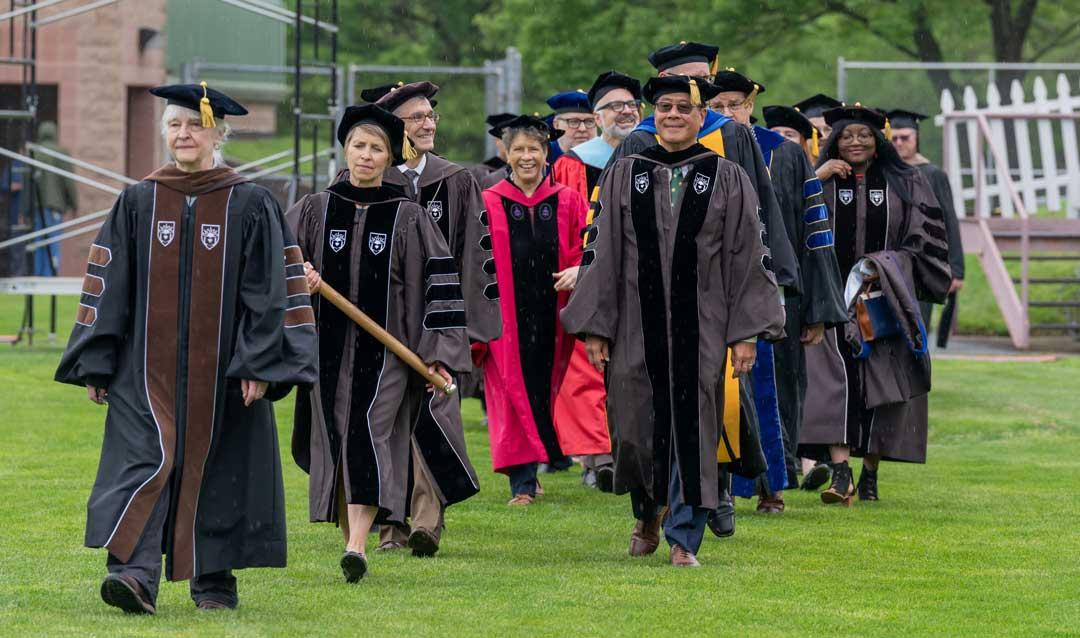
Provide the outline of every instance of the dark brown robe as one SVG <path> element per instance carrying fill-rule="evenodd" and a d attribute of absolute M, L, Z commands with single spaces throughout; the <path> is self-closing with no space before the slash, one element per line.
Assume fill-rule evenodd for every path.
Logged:
<path fill-rule="evenodd" d="M 779 338 L 783 332 L 784 319 L 775 278 L 763 263 L 766 256 L 756 194 L 744 170 L 698 144 L 684 151 L 670 154 L 658 145 L 610 165 L 602 178 L 594 225 L 589 227 L 576 290 L 561 317 L 566 330 L 580 337 L 594 335 L 610 340 L 610 360 L 607 371 L 609 421 L 615 460 L 615 492 L 643 489 L 655 503 L 666 504 L 673 447 L 687 504 L 712 509 L 718 507 L 717 450 L 721 443 L 733 457 L 738 445 L 723 434 L 724 375 L 728 373 L 727 347 L 752 337 Z M 682 167 L 688 171 L 671 206 L 671 168 Z"/>
<path fill-rule="evenodd" d="M 269 192 L 226 168 L 190 174 L 168 166 L 122 192 L 91 247 L 76 323 L 55 377 L 61 382 L 107 388 L 109 404 L 97 477 L 89 500 L 85 544 L 105 548 L 123 563 L 129 560 L 161 495 L 170 493 L 163 544 L 168 580 L 181 580 L 230 569 L 263 566 L 284 567 L 286 561 L 285 504 L 276 427 L 271 401 L 285 396 L 294 384 L 311 384 L 317 379 L 316 334 L 308 295 L 296 294 L 295 281 L 303 282 L 302 261 L 278 205 Z M 269 382 L 266 397 L 245 408 L 240 388 L 241 379 Z"/>
<path fill-rule="evenodd" d="M 915 170 L 905 172 L 902 183 L 911 197 L 907 203 L 884 176 L 881 168 L 874 163 L 865 175 L 852 174 L 848 179 L 833 177 L 823 184 L 826 204 L 832 212 L 836 252 L 841 271 L 845 279 L 862 256 L 881 251 L 901 251 L 910 256 L 912 277 L 910 288 L 920 300 L 940 302 L 948 291 L 950 276 L 945 225 L 940 207 L 925 178 Z M 808 385 L 800 444 L 803 456 L 818 457 L 822 451 L 821 446 L 836 445 L 848 446 L 854 456 L 877 455 L 886 460 L 925 463 L 927 432 L 926 394 L 905 402 L 869 409 L 867 405 L 864 387 L 855 356 L 844 337 L 844 326 L 827 331 L 824 347 L 807 349 Z"/>
<path fill-rule="evenodd" d="M 455 262 L 431 217 L 394 187 L 356 188 L 344 181 L 300 201 L 287 213 L 305 260 L 320 272 L 323 279 L 427 362 L 441 362 L 456 372 L 471 367 L 465 324 L 465 306 Z M 315 298 L 321 365 L 319 383 L 309 392 L 298 395 L 292 445 L 294 459 L 310 476 L 310 520 L 338 521 L 338 481 L 343 478 L 345 503 L 379 506 L 378 521 L 402 523 L 407 515 L 406 499 L 410 474 L 410 440 L 417 411 L 424 398 L 424 380 L 332 305 Z M 462 483 L 453 487 L 471 495 L 479 489 L 474 473 L 464 454 L 464 439 L 459 429 L 435 427 L 431 443 L 460 459 L 454 473 Z M 431 400 L 437 404 L 456 400 L 440 396 Z"/>

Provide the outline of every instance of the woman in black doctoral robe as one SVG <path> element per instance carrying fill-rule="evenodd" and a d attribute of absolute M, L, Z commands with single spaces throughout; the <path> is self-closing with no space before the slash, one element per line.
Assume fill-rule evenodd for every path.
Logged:
<path fill-rule="evenodd" d="M 471 366 L 461 285 L 454 260 L 441 233 L 421 207 L 406 198 L 402 190 L 382 183 L 383 170 L 403 162 L 411 149 L 401 120 L 377 105 L 348 107 L 337 132 L 351 176 L 301 200 L 287 213 L 304 257 L 308 288 L 297 282 L 297 293 L 316 292 L 324 280 L 449 380 L 451 371 L 466 371 Z M 425 384 L 408 366 L 331 304 L 315 302 L 321 363 L 317 386 L 298 397 L 292 444 L 294 459 L 310 476 L 310 520 L 340 523 L 347 545 L 340 564 L 347 583 L 359 580 L 367 570 L 365 542 L 373 523 L 404 523 L 410 470 L 410 435 Z M 464 445 L 450 437 L 446 445 Z"/>
<path fill-rule="evenodd" d="M 851 274 L 862 272 L 864 259 L 884 258 L 898 264 L 910 297 L 940 302 L 948 291 L 950 280 L 946 234 L 941 208 L 922 174 L 904 163 L 881 131 L 885 119 L 882 113 L 856 105 L 828 110 L 824 116 L 833 129 L 819 160 L 819 175 L 826 174 L 823 184 L 825 202 L 833 214 L 834 243 L 841 273 L 849 283 L 846 298 L 851 318 Z M 804 425 L 800 442 L 809 455 L 827 445 L 835 469 L 830 487 L 821 495 L 824 503 L 851 503 L 855 490 L 848 461 L 849 456 L 863 457 L 863 467 L 857 488 L 860 500 L 877 500 L 877 473 L 879 460 L 925 463 L 927 432 L 926 391 L 914 392 L 904 400 L 871 407 L 867 375 L 879 372 L 869 367 L 855 324 L 835 328 L 834 339 L 827 341 L 829 357 L 812 360 Z M 899 364 L 891 373 L 896 377 L 923 374 L 929 386 L 929 357 L 916 351 L 925 349 L 925 334 L 911 343 L 920 371 Z M 906 349 L 910 344 L 874 344 L 870 347 Z"/>

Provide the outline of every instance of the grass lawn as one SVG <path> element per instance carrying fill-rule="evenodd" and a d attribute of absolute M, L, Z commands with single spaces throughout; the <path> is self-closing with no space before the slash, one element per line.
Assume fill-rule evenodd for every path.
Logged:
<path fill-rule="evenodd" d="M 89 403 L 80 389 L 50 382 L 61 348 L 43 344 L 31 349 L 2 347 L 0 356 L 0 636 L 252 636 L 301 634 L 395 636 L 624 636 L 729 635 L 775 636 L 1076 635 L 1080 627 L 1080 488 L 1080 358 L 1045 364 L 995 364 L 946 361 L 936 364 L 929 460 L 927 466 L 883 465 L 880 503 L 845 508 L 821 506 L 816 494 L 788 493 L 788 513 L 774 517 L 755 515 L 751 502 L 739 501 L 737 536 L 721 541 L 708 535 L 700 553 L 704 569 L 679 571 L 666 565 L 666 548 L 647 559 L 626 556 L 631 520 L 628 499 L 583 489 L 575 471 L 545 479 L 546 494 L 534 508 L 509 510 L 507 480 L 490 472 L 487 437 L 475 401 L 466 403 L 467 437 L 484 488 L 478 496 L 450 510 L 442 552 L 433 560 L 371 554 L 371 574 L 355 587 L 343 584 L 337 564 L 343 544 L 335 527 L 307 523 L 306 478 L 284 450 L 290 549 L 288 569 L 240 572 L 241 607 L 235 613 L 196 613 L 184 583 L 163 583 L 157 617 L 127 617 L 100 602 L 97 589 L 104 572 L 105 552 L 81 548 L 85 507 L 99 455 L 104 409 Z M 0 298 L 0 334 L 15 331 L 21 306 L 11 298 Z M 280 441 L 289 441 L 291 399 L 279 403 Z M 70 326 L 73 299 L 62 302 L 62 326 Z"/>

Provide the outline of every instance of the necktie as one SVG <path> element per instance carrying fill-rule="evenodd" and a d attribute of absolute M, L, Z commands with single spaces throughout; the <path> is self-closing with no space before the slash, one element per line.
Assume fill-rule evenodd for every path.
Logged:
<path fill-rule="evenodd" d="M 412 200 L 417 200 L 417 182 L 419 177 L 419 173 L 412 169 L 405 169 L 404 174 L 408 181 L 406 191 L 407 196 Z"/>

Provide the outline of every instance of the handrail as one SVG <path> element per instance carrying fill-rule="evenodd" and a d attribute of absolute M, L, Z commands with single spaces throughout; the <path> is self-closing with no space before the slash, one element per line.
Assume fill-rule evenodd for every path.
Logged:
<path fill-rule="evenodd" d="M 27 148 L 34 152 L 39 152 L 44 154 L 70 163 L 75 166 L 82 168 L 124 183 L 128 185 L 134 185 L 139 181 L 129 177 L 98 166 L 36 143 L 28 143 Z"/>
<path fill-rule="evenodd" d="M 118 195 L 123 191 L 115 188 L 65 170 L 55 167 L 51 165 L 0 147 L 0 155 L 13 159 L 46 171 L 51 172 L 103 191 L 108 192 L 113 195 Z"/>

